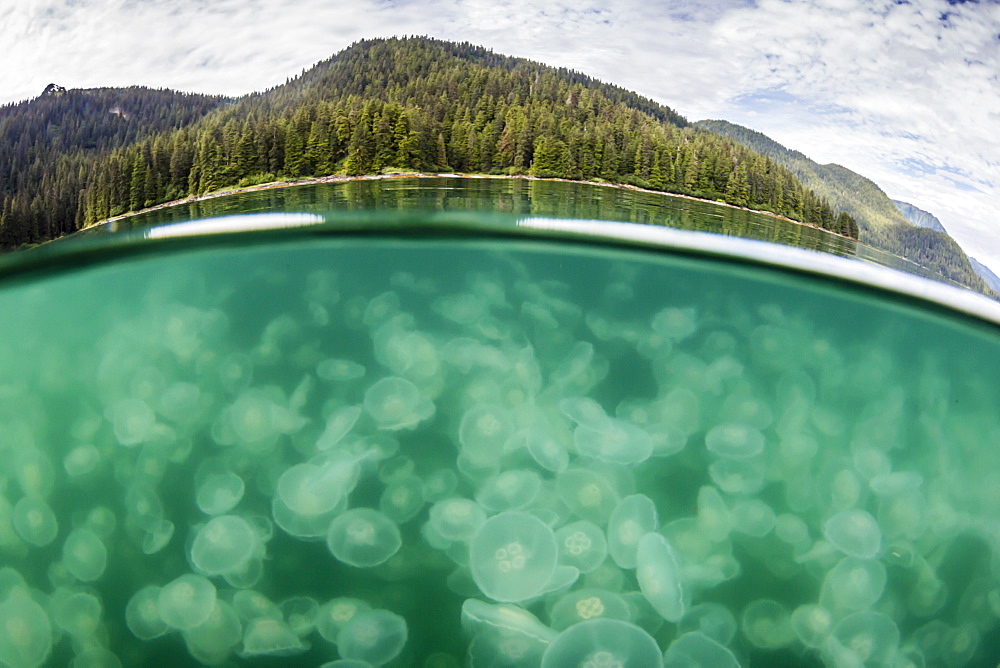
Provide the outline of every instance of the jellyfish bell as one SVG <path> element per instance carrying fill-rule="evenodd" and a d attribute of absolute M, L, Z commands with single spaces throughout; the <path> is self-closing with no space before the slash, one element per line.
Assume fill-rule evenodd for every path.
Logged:
<path fill-rule="evenodd" d="M 611 513 L 620 501 L 620 497 L 617 491 L 608 480 L 607 473 L 602 474 L 592 470 L 583 468 L 569 468 L 556 476 L 556 488 L 560 498 L 572 512 L 580 518 L 602 525 L 606 524 Z"/>
<path fill-rule="evenodd" d="M 327 546 L 336 559 L 344 563 L 360 568 L 367 568 L 376 566 L 386 561 L 398 551 L 402 543 L 398 526 L 381 512 L 368 508 L 355 508 L 338 515 L 330 525 L 327 535 Z"/>
<path fill-rule="evenodd" d="M 451 541 L 469 541 L 479 530 L 486 521 L 487 517 L 485 510 L 477 503 L 468 499 L 458 498 L 449 498 L 435 503 L 431 508 L 428 522 L 440 536 Z"/>
<path fill-rule="evenodd" d="M 31 596 L 26 590 L 16 588 L 0 604 L 0 662 L 10 666 L 34 666 L 43 664 L 48 657 L 53 644 L 53 632 L 50 620 L 44 609 Z"/>
<path fill-rule="evenodd" d="M 740 668 L 741 664 L 730 649 L 714 638 L 699 631 L 691 631 L 681 635 L 674 640 L 665 652 L 663 664 L 665 668 Z"/>
<path fill-rule="evenodd" d="M 43 547 L 51 543 L 55 538 L 58 532 L 58 522 L 55 514 L 46 502 L 38 498 L 25 496 L 21 498 L 14 507 L 12 521 L 13 527 L 22 540 L 36 547 Z"/>
<path fill-rule="evenodd" d="M 181 630 L 191 629 L 205 621 L 212 612 L 216 599 L 216 588 L 207 578 L 192 574 L 185 574 L 163 586 L 159 592 L 157 599 L 157 607 L 161 618 L 168 626 Z"/>
<path fill-rule="evenodd" d="M 860 559 L 856 557 L 846 557 L 827 573 L 822 586 L 820 602 L 825 608 L 840 613 L 861 611 L 870 608 L 881 598 L 887 582 L 886 568 L 880 561 L 871 559 Z"/>
<path fill-rule="evenodd" d="M 230 656 L 243 637 L 242 625 L 233 605 L 223 600 L 217 600 L 211 613 L 205 621 L 198 625 L 182 632 L 188 652 L 201 663 L 209 665 L 217 665 L 225 662 Z"/>
<path fill-rule="evenodd" d="M 632 465 L 642 462 L 649 458 L 654 448 L 653 440 L 646 431 L 632 423 L 614 418 L 608 418 L 608 424 L 599 430 L 579 424 L 574 431 L 574 444 L 578 453 L 582 456 L 592 458 L 596 460 L 615 464 Z"/>
<path fill-rule="evenodd" d="M 583 588 L 564 594 L 555 602 L 550 613 L 551 625 L 556 631 L 561 631 L 574 624 L 592 619 L 602 618 L 630 621 L 631 616 L 629 606 L 623 597 L 617 593 L 591 588 Z"/>
<path fill-rule="evenodd" d="M 91 444 L 84 444 L 74 448 L 63 458 L 63 466 L 67 474 L 72 477 L 80 477 L 92 472 L 98 467 L 102 460 L 102 456 L 97 447 Z"/>
<path fill-rule="evenodd" d="M 54 597 L 53 603 L 55 623 L 65 632 L 78 639 L 86 639 L 93 635 L 100 624 L 102 611 L 102 605 L 98 598 L 92 594 L 80 591 L 68 593 L 62 596 Z"/>
<path fill-rule="evenodd" d="M 170 629 L 159 614 L 158 599 L 162 587 L 148 585 L 133 594 L 126 605 L 125 616 L 126 624 L 130 631 L 138 638 L 142 640 L 150 640 L 166 633 Z"/>
<path fill-rule="evenodd" d="M 584 520 L 580 520 L 560 527 L 555 534 L 559 554 L 558 563 L 576 567 L 583 573 L 589 573 L 595 570 L 604 562 L 608 552 L 608 547 L 604 532 L 596 524 Z"/>
<path fill-rule="evenodd" d="M 591 619 L 569 627 L 552 640 L 542 656 L 541 668 L 560 668 L 566 666 L 639 666 L 658 668 L 663 666 L 663 655 L 655 641 L 648 633 L 636 625 L 626 621 L 610 619 Z"/>
<path fill-rule="evenodd" d="M 310 646 L 302 641 L 282 619 L 257 618 L 249 621 L 246 626 L 243 636 L 243 645 L 239 655 L 244 658 L 264 656 L 277 657 L 286 657 L 293 656 L 306 652 Z"/>
<path fill-rule="evenodd" d="M 331 643 L 335 643 L 338 635 L 345 625 L 357 615 L 371 610 L 372 606 L 364 600 L 347 597 L 339 597 L 322 604 L 317 610 L 314 618 L 315 628 L 322 637 Z"/>
<path fill-rule="evenodd" d="M 366 372 L 365 367 L 358 363 L 352 360 L 336 358 L 328 358 L 317 363 L 316 368 L 316 374 L 322 380 L 329 382 L 344 382 L 357 379 L 363 377 Z"/>
<path fill-rule="evenodd" d="M 765 441 L 764 435 L 757 429 L 749 424 L 741 423 L 724 423 L 711 428 L 706 434 L 705 439 L 706 446 L 709 451 L 719 456 L 737 459 L 747 459 L 759 455 L 764 451 Z"/>
<path fill-rule="evenodd" d="M 366 390 L 363 404 L 365 409 L 372 417 L 381 429 L 394 430 L 411 429 L 434 414 L 434 404 L 422 395 L 417 386 L 407 379 L 395 376 L 391 376 L 378 381 Z"/>
<path fill-rule="evenodd" d="M 775 601 L 767 599 L 759 599 L 750 603 L 745 609 L 742 616 L 741 628 L 746 639 L 757 648 L 772 650 L 784 647 L 792 642 L 795 637 L 790 621 L 790 613 L 783 605 Z"/>
<path fill-rule="evenodd" d="M 512 604 L 490 604 L 470 597 L 462 604 L 461 625 L 466 637 L 470 639 L 469 660 L 474 665 L 522 665 L 537 664 L 548 644 L 557 634 L 528 611 Z"/>
<path fill-rule="evenodd" d="M 116 439 L 122 446 L 133 447 L 144 442 L 151 436 L 156 420 L 156 416 L 153 410 L 146 402 L 139 398 L 129 397 L 119 401 L 109 408 L 109 420 L 111 421 Z"/>
<path fill-rule="evenodd" d="M 213 473 L 204 477 L 196 492 L 196 502 L 200 510 L 209 515 L 220 515 L 226 513 L 237 505 L 243 497 L 245 490 L 245 484 L 242 478 L 231 470 L 226 472 Z"/>
<path fill-rule="evenodd" d="M 497 404 L 478 403 L 465 412 L 459 426 L 459 441 L 462 453 L 476 466 L 488 466 L 496 462 L 504 451 L 504 447 L 514 432 L 514 423 L 508 411 Z"/>
<path fill-rule="evenodd" d="M 522 469 L 509 469 L 501 472 L 480 484 L 475 495 L 476 501 L 488 511 L 499 512 L 519 509 L 529 505 L 537 497 L 542 485 L 542 478 L 532 470 Z"/>
<path fill-rule="evenodd" d="M 328 418 L 325 429 L 318 439 L 316 445 L 317 450 L 323 451 L 331 449 L 345 437 L 353 428 L 361 415 L 363 410 L 361 406 L 347 406 L 336 409 Z"/>
<path fill-rule="evenodd" d="M 849 556 L 865 559 L 875 558 L 882 549 L 882 533 L 878 524 L 874 517 L 864 510 L 856 509 L 841 511 L 829 518 L 823 525 L 823 533 L 827 540 L 836 548 Z"/>
<path fill-rule="evenodd" d="M 519 511 L 506 511 L 487 520 L 474 535 L 470 543 L 469 563 L 475 583 L 487 597 L 500 602 L 519 602 L 533 597 L 543 592 L 555 572 L 558 553 L 555 537 L 551 529 L 535 516 Z"/>
<path fill-rule="evenodd" d="M 691 632 L 698 632 L 705 635 L 723 645 L 729 645 L 734 637 L 738 627 L 737 620 L 729 608 L 719 603 L 709 602 L 696 605 L 687 610 L 684 615 L 678 623 L 678 633 L 683 634 Z"/>
<path fill-rule="evenodd" d="M 899 640 L 899 631 L 895 622 L 887 615 L 872 611 L 861 611 L 848 616 L 839 621 L 822 645 L 821 650 L 824 659 L 838 665 L 888 665 L 898 648 Z"/>
<path fill-rule="evenodd" d="M 636 567 L 636 553 L 639 541 L 645 534 L 658 529 L 659 519 L 655 505 L 650 498 L 642 494 L 634 494 L 626 497 L 620 501 L 610 515 L 607 530 L 608 553 L 619 567 L 630 569 Z"/>
<path fill-rule="evenodd" d="M 408 628 L 404 618 L 388 610 L 374 609 L 357 614 L 343 626 L 337 636 L 337 648 L 343 658 L 365 661 L 373 665 L 382 665 L 391 661 L 399 655 L 406 643 L 408 636 Z"/>
<path fill-rule="evenodd" d="M 191 546 L 191 562 L 199 571 L 208 575 L 221 575 L 240 571 L 255 555 L 259 547 L 259 538 L 253 527 L 242 517 L 234 515 L 215 516 L 198 531 Z"/>
<path fill-rule="evenodd" d="M 637 546 L 636 559 L 636 575 L 641 591 L 655 610 L 667 621 L 676 623 L 684 615 L 687 605 L 685 593 L 681 577 L 681 570 L 678 558 L 668 539 L 661 534 L 650 532 L 641 538 Z"/>
<path fill-rule="evenodd" d="M 72 531 L 63 543 L 63 562 L 69 573 L 79 580 L 89 582 L 96 580 L 104 574 L 107 563 L 107 550 L 101 539 L 90 528 L 82 528 Z"/>

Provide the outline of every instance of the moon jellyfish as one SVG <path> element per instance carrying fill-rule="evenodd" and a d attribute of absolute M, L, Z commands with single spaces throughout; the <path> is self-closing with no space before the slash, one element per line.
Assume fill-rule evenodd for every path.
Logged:
<path fill-rule="evenodd" d="M 759 499 L 739 499 L 732 505 L 733 529 L 742 533 L 759 538 L 766 536 L 774 527 L 776 523 L 776 516 L 770 505 Z"/>
<path fill-rule="evenodd" d="M 494 516 L 485 522 L 473 537 L 470 543 L 469 563 L 475 583 L 485 595 L 494 600 L 504 602 L 519 602 L 542 593 L 555 572 L 558 553 L 555 537 L 551 529 L 540 520 L 532 515 L 517 511 L 507 511 Z"/>
<path fill-rule="evenodd" d="M 877 521 L 868 512 L 858 509 L 853 509 L 840 512 L 828 519 L 823 526 L 823 533 L 827 540 L 835 547 L 849 556 L 865 559 L 873 558 L 881 551 L 882 541 L 882 535 Z"/>
<path fill-rule="evenodd" d="M 871 611 L 863 611 L 851 615 L 838 622 L 829 637 L 825 640 L 821 649 L 825 659 L 833 665 L 888 665 L 896 652 L 899 640 L 899 630 L 891 618 L 884 614 Z"/>
<path fill-rule="evenodd" d="M 55 622 L 61 629 L 78 639 L 84 639 L 92 636 L 99 626 L 102 612 L 101 602 L 94 595 L 83 592 L 74 592 L 63 596 L 55 596 L 53 600 L 54 616 Z"/>
<path fill-rule="evenodd" d="M 790 623 L 790 615 L 786 607 L 776 601 L 765 599 L 759 599 L 749 604 L 743 612 L 741 628 L 744 635 L 749 642 L 756 647 L 763 649 L 777 649 L 785 646 L 792 642 L 795 636 Z"/>
<path fill-rule="evenodd" d="M 285 657 L 300 654 L 308 650 L 309 646 L 300 639 L 282 619 L 258 618 L 252 620 L 247 624 L 243 637 L 243 648 L 240 655 L 245 658 L 249 657 L 264 656 Z"/>
<path fill-rule="evenodd" d="M 196 502 L 200 510 L 209 515 L 219 515 L 227 512 L 236 506 L 243 497 L 245 490 L 245 483 L 241 477 L 230 471 L 209 474 L 201 481 L 196 494 Z"/>
<path fill-rule="evenodd" d="M 332 643 L 336 642 L 337 636 L 344 626 L 356 616 L 372 609 L 371 605 L 363 600 L 354 598 L 343 597 L 333 599 L 319 607 L 314 618 L 316 629 L 323 638 Z"/>
<path fill-rule="evenodd" d="M 95 470 L 100 463 L 102 458 L 100 452 L 96 446 L 89 444 L 74 447 L 63 459 L 63 466 L 68 475 L 72 477 L 77 477 L 85 475 Z"/>
<path fill-rule="evenodd" d="M 497 512 L 522 508 L 531 503 L 536 497 L 541 489 L 542 481 L 539 475 L 533 471 L 520 469 L 518 470 L 506 470 L 488 479 L 480 484 L 475 494 L 476 501 L 487 510 Z"/>
<path fill-rule="evenodd" d="M 63 562 L 68 572 L 80 581 L 91 582 L 101 577 L 105 570 L 107 562 L 107 551 L 105 545 L 95 533 L 87 528 L 80 528 L 71 532 L 64 542 L 62 552 Z"/>
<path fill-rule="evenodd" d="M 295 633 L 300 637 L 304 637 L 312 632 L 315 628 L 316 617 L 319 609 L 319 603 L 314 599 L 307 596 L 295 596 L 282 601 L 279 607 L 284 618 Z"/>
<path fill-rule="evenodd" d="M 332 382 L 344 382 L 363 377 L 366 372 L 365 367 L 351 360 L 334 358 L 321 360 L 316 366 L 316 373 L 319 378 L 325 381 Z"/>
<path fill-rule="evenodd" d="M 609 518 L 607 530 L 607 538 L 608 552 L 616 564 L 622 568 L 633 569 L 636 565 L 636 553 L 639 540 L 646 534 L 657 529 L 659 525 L 658 513 L 654 504 L 648 497 L 642 494 L 636 494 L 624 498 L 616 506 Z"/>
<path fill-rule="evenodd" d="M 330 459 L 321 463 L 308 462 L 295 465 L 285 470 L 277 481 L 276 497 L 292 511 L 303 516 L 315 516 L 330 512 L 341 504 L 354 487 L 358 479 L 359 471 L 357 458 L 338 452 Z"/>
<path fill-rule="evenodd" d="M 668 307 L 655 314 L 652 320 L 651 327 L 654 331 L 674 341 L 681 341 L 692 335 L 697 329 L 697 313 L 694 307 Z"/>
<path fill-rule="evenodd" d="M 790 619 L 790 624 L 793 631 L 798 640 L 808 647 L 820 647 L 833 629 L 835 619 L 831 612 L 822 606 L 814 604 L 806 604 L 795 609 L 792 613 Z"/>
<path fill-rule="evenodd" d="M 678 623 L 678 633 L 683 634 L 691 632 L 698 632 L 723 645 L 727 645 L 731 642 L 737 631 L 737 620 L 731 611 L 726 607 L 718 603 L 702 603 L 689 608 Z"/>
<path fill-rule="evenodd" d="M 763 434 L 757 429 L 751 425 L 739 423 L 726 423 L 715 426 L 708 431 L 705 437 L 706 446 L 709 451 L 721 457 L 740 459 L 745 459 L 757 456 L 764 451 L 765 439 Z"/>
<path fill-rule="evenodd" d="M 599 403 L 587 397 L 569 397 L 559 400 L 558 405 L 561 412 L 575 424 L 600 432 L 610 426 L 611 420 Z"/>
<path fill-rule="evenodd" d="M 13 667 L 41 665 L 49 655 L 53 642 L 51 622 L 44 609 L 24 590 L 16 589 L 0 604 L 0 662 Z"/>
<path fill-rule="evenodd" d="M 557 546 L 559 552 L 558 563 L 575 567 L 583 573 L 589 573 L 595 570 L 604 562 L 608 552 L 608 547 L 604 532 L 596 525 L 591 522 L 582 520 L 564 526 L 558 529 L 555 534 Z"/>
<path fill-rule="evenodd" d="M 234 515 L 226 515 L 213 518 L 198 531 L 191 546 L 191 561 L 197 570 L 208 575 L 220 575 L 239 571 L 254 557 L 259 545 L 259 539 L 252 526 L 244 518 Z"/>
<path fill-rule="evenodd" d="M 650 532 L 640 539 L 636 555 L 636 575 L 641 591 L 652 606 L 665 620 L 676 623 L 683 617 L 686 608 L 685 595 L 682 584 L 680 566 L 676 555 L 669 541 L 663 535 Z"/>
<path fill-rule="evenodd" d="M 111 421 L 116 439 L 123 446 L 132 447 L 144 442 L 151 436 L 156 420 L 155 413 L 146 402 L 138 398 L 126 398 L 115 403 L 109 410 L 109 420 Z"/>
<path fill-rule="evenodd" d="M 410 381 L 400 377 L 391 376 L 375 382 L 366 392 L 364 398 L 364 407 L 381 429 L 392 430 L 412 429 L 421 422 L 431 417 L 435 411 L 434 404 L 422 395 L 419 389 Z"/>
<path fill-rule="evenodd" d="M 489 404 L 477 404 L 464 413 L 459 428 L 459 441 L 462 453 L 477 467 L 493 466 L 500 458 L 507 442 L 513 434 L 514 424 L 508 412 L 502 407 Z"/>
<path fill-rule="evenodd" d="M 593 470 L 578 468 L 571 468 L 556 476 L 556 488 L 560 497 L 570 510 L 580 518 L 602 525 L 606 524 L 611 513 L 620 501 L 619 495 L 608 481 L 607 477 Z"/>
<path fill-rule="evenodd" d="M 126 624 L 133 635 L 142 640 L 149 640 L 165 634 L 169 628 L 160 615 L 158 601 L 161 587 L 149 585 L 136 592 L 129 600 L 126 606 L 125 613 Z"/>
<path fill-rule="evenodd" d="M 216 588 L 206 577 L 190 574 L 185 574 L 163 586 L 158 595 L 157 604 L 161 619 L 170 627 L 182 630 L 191 629 L 207 620 L 213 610 L 216 599 Z"/>
<path fill-rule="evenodd" d="M 664 656 L 664 668 L 740 668 L 740 663 L 730 649 L 711 637 L 698 631 L 685 633 L 674 640 L 668 648 Z"/>
<path fill-rule="evenodd" d="M 608 619 L 594 619 L 571 626 L 558 635 L 549 645 L 542 657 L 541 668 L 561 668 L 572 666 L 591 668 L 620 666 L 624 668 L 657 668 L 663 666 L 663 655 L 655 641 L 647 632 L 630 622 Z"/>
<path fill-rule="evenodd" d="M 761 458 L 739 459 L 721 458 L 709 464 L 709 474 L 714 484 L 725 493 L 735 495 L 750 495 L 755 494 L 761 490 L 765 483 L 766 467 Z"/>
<path fill-rule="evenodd" d="M 204 664 L 215 665 L 223 663 L 231 654 L 242 638 L 243 634 L 242 625 L 233 606 L 223 600 L 217 600 L 209 617 L 202 623 L 182 633 L 187 648 L 192 657 Z"/>
<path fill-rule="evenodd" d="M 204 408 L 204 398 L 198 385 L 188 382 L 177 382 L 166 387 L 160 395 L 157 405 L 157 412 L 168 420 L 180 424 L 188 424 L 198 419 Z"/>
<path fill-rule="evenodd" d="M 279 606 L 262 593 L 248 589 L 242 589 L 233 594 L 232 601 L 234 608 L 241 619 L 245 621 L 262 618 L 281 620 L 283 616 Z"/>
<path fill-rule="evenodd" d="M 515 434 L 512 438 L 521 439 L 529 454 L 540 467 L 555 473 L 560 473 L 568 467 L 570 459 L 569 451 L 559 440 L 547 430 L 536 426 Z"/>
<path fill-rule="evenodd" d="M 425 476 L 423 480 L 422 495 L 425 501 L 432 502 L 437 502 L 449 497 L 455 490 L 458 484 L 458 477 L 454 470 L 450 468 L 441 468 Z"/>
<path fill-rule="evenodd" d="M 486 512 L 480 505 L 470 500 L 461 498 L 453 498 L 440 501 L 431 507 L 429 517 L 429 525 L 442 537 L 451 541 L 469 541 L 487 520 Z"/>
<path fill-rule="evenodd" d="M 474 665 L 537 665 L 548 644 L 557 634 L 529 612 L 517 606 L 506 604 L 491 604 L 471 598 L 462 603 L 461 626 L 467 637 L 471 639 L 468 654 L 469 664 Z"/>
<path fill-rule="evenodd" d="M 339 653 L 343 658 L 364 661 L 376 666 L 382 665 L 391 661 L 399 655 L 406 643 L 408 635 L 407 625 L 404 618 L 388 610 L 378 609 L 360 613 L 347 622 L 337 635 L 337 645 Z"/>
<path fill-rule="evenodd" d="M 344 563 L 360 568 L 373 567 L 386 561 L 398 551 L 402 542 L 398 526 L 382 513 L 370 508 L 357 508 L 346 511 L 335 518 L 331 524 L 327 536 L 327 546 L 336 559 Z"/>
<path fill-rule="evenodd" d="M 827 574 L 822 586 L 821 603 L 828 609 L 838 612 L 853 612 L 866 609 L 874 605 L 881 597 L 887 581 L 887 575 L 885 567 L 880 561 L 853 557 L 845 557 L 832 569 Z"/>
<path fill-rule="evenodd" d="M 379 505 L 380 511 L 397 524 L 403 523 L 411 519 L 419 513 L 424 504 L 423 481 L 415 476 L 404 476 L 389 483 L 385 488 L 380 498 Z"/>
<path fill-rule="evenodd" d="M 615 619 L 630 621 L 630 609 L 625 600 L 617 593 L 588 588 L 584 588 L 565 594 L 555 602 L 550 613 L 551 625 L 555 630 L 560 631 L 574 624 L 596 618 Z"/>
<path fill-rule="evenodd" d="M 43 500 L 33 497 L 22 497 L 14 507 L 12 522 L 15 530 L 22 540 L 37 547 L 44 547 L 54 540 L 58 532 L 58 524 L 55 514 Z"/>
<path fill-rule="evenodd" d="M 653 441 L 649 434 L 641 428 L 629 422 L 608 417 L 608 423 L 600 430 L 579 424 L 574 431 L 574 444 L 578 453 L 582 456 L 610 463 L 627 465 L 636 464 L 649 458 L 653 451 L 654 446 Z"/>
<path fill-rule="evenodd" d="M 317 450 L 323 451 L 331 449 L 349 433 L 356 423 L 362 413 L 362 406 L 348 406 L 337 409 L 327 419 L 326 427 L 318 439 L 316 445 Z"/>
<path fill-rule="evenodd" d="M 77 651 L 69 668 L 121 668 L 122 664 L 117 655 L 105 648 L 97 645 L 92 645 Z"/>
<path fill-rule="evenodd" d="M 733 529 L 735 523 L 733 515 L 718 490 L 710 486 L 706 486 L 699 489 L 697 500 L 697 519 L 700 530 L 712 541 L 719 542 L 725 540 Z"/>

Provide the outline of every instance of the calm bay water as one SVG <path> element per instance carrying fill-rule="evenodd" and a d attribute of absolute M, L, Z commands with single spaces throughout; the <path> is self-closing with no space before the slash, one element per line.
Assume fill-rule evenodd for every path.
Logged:
<path fill-rule="evenodd" d="M 7 268 L 0 289 L 0 663 L 11 665 L 280 665 L 505 666 L 623 665 L 628 666 L 995 666 L 1000 656 L 1000 336 L 998 325 L 867 288 L 713 256 L 581 243 L 525 230 L 486 237 L 434 228 L 416 236 L 374 222 L 369 230 L 311 229 L 123 243 L 100 250 L 54 245 L 45 264 Z M 534 182 L 452 180 L 460 198 L 413 180 L 263 191 L 128 220 L 150 226 L 210 215 L 281 210 L 322 212 L 330 219 L 363 209 L 477 211 L 489 192 L 498 208 L 521 215 L 652 216 L 654 203 L 614 190 L 583 188 L 572 205 Z M 776 236 L 778 225 L 741 212 L 683 201 L 677 219 Z M 828 236 L 795 225 L 780 233 Z M 346 197 L 346 185 L 375 198 Z"/>

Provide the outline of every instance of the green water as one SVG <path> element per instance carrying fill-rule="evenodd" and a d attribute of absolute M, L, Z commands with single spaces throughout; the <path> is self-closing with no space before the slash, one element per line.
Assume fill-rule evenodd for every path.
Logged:
<path fill-rule="evenodd" d="M 123 219 L 101 229 L 115 230 L 146 227 L 226 215 L 268 212 L 314 212 L 336 220 L 339 214 L 355 214 L 359 212 L 463 212 L 494 213 L 509 216 L 544 216 L 643 223 L 772 242 L 858 259 L 938 280 L 942 278 L 903 258 L 827 232 L 774 217 L 703 201 L 585 183 L 514 179 L 442 178 L 398 178 L 383 180 L 367 180 L 278 188 L 233 195 L 184 204 Z"/>
<path fill-rule="evenodd" d="M 1000 334 L 995 326 L 826 281 L 716 259 L 533 239 L 330 235 L 302 231 L 124 246 L 101 256 L 55 258 L 44 274 L 8 275 L 0 309 L 0 663 L 59 665 L 317 665 L 344 657 L 398 665 L 658 665 L 737 665 L 995 665 L 1000 652 Z"/>

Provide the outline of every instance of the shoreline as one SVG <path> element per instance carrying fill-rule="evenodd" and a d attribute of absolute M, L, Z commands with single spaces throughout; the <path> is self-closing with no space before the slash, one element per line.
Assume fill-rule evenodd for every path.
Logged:
<path fill-rule="evenodd" d="M 276 181 L 248 186 L 215 191 L 199 196 L 192 196 L 167 202 L 105 219 L 82 228 L 84 230 L 131 217 L 167 208 L 233 195 L 272 189 L 327 183 L 342 183 L 354 181 L 414 178 L 457 178 L 482 179 L 524 180 L 578 183 L 685 199 L 735 209 L 766 216 L 821 231 L 863 245 L 867 245 L 859 239 L 852 238 L 816 225 L 797 220 L 772 212 L 734 205 L 726 202 L 687 195 L 643 188 L 629 184 L 577 180 L 554 177 L 539 177 L 528 175 L 507 175 L 415 172 L 409 173 L 394 173 L 388 173 L 353 176 L 331 175 L 298 179 L 291 181 Z"/>

